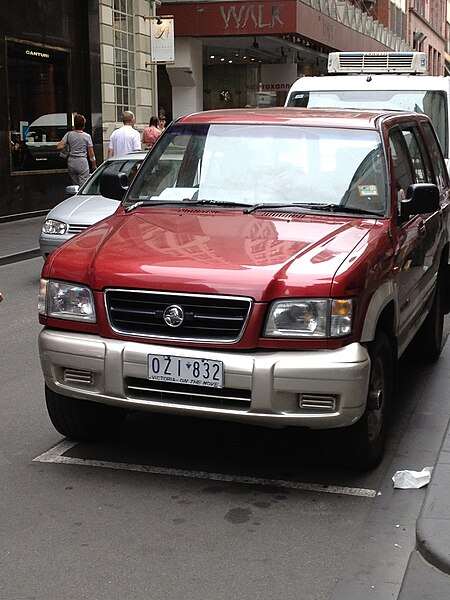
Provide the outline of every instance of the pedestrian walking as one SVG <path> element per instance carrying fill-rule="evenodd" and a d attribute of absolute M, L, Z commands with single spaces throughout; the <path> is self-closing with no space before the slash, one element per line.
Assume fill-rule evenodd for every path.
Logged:
<path fill-rule="evenodd" d="M 148 127 L 144 129 L 142 141 L 146 149 L 151 149 L 154 145 L 160 136 L 162 132 L 159 126 L 159 119 L 155 116 L 151 116 Z"/>
<path fill-rule="evenodd" d="M 141 141 L 139 132 L 134 128 L 135 120 L 134 115 L 132 111 L 124 111 L 122 118 L 123 126 L 113 132 L 110 138 L 108 152 L 108 158 L 141 150 Z"/>
<path fill-rule="evenodd" d="M 89 156 L 93 172 L 96 168 L 96 160 L 93 148 L 93 144 L 91 136 L 84 131 L 86 120 L 83 115 L 77 114 L 74 118 L 74 126 L 73 130 L 66 133 L 57 145 L 57 151 L 67 149 L 67 169 L 74 185 L 80 186 L 88 179 L 90 172 L 88 158 Z"/>

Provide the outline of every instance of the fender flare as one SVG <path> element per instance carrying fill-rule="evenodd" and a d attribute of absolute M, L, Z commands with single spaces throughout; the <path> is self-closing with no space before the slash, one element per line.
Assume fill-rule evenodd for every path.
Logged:
<path fill-rule="evenodd" d="M 361 342 L 365 343 L 372 341 L 375 337 L 376 330 L 379 322 L 380 316 L 385 308 L 390 302 L 394 302 L 394 314 L 393 333 L 397 332 L 398 324 L 398 313 L 397 290 L 396 284 L 392 281 L 385 281 L 375 292 L 370 300 L 365 316 L 361 337 Z"/>

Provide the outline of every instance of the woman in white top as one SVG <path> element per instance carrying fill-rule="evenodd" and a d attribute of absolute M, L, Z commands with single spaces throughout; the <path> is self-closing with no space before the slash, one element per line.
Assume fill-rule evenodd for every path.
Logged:
<path fill-rule="evenodd" d="M 67 161 L 67 166 L 69 174 L 74 184 L 80 186 L 88 179 L 90 172 L 88 160 L 88 155 L 92 166 L 92 170 L 96 170 L 96 161 L 93 149 L 93 144 L 91 136 L 84 131 L 86 120 L 83 115 L 77 114 L 74 118 L 74 127 L 73 131 L 67 132 L 56 147 L 59 152 L 67 145 L 69 151 Z"/>

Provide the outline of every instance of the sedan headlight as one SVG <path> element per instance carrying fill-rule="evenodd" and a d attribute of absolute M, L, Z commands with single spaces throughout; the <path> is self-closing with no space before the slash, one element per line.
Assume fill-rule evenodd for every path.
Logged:
<path fill-rule="evenodd" d="M 94 301 L 92 292 L 89 287 L 69 283 L 44 279 L 41 279 L 40 285 L 38 305 L 39 314 L 50 317 L 94 323 L 96 319 Z"/>
<path fill-rule="evenodd" d="M 42 229 L 42 233 L 46 234 L 63 235 L 67 233 L 69 227 L 67 223 L 62 222 L 58 220 L 51 219 L 47 219 L 43 224 Z"/>
<path fill-rule="evenodd" d="M 330 337 L 334 338 L 349 335 L 352 330 L 353 299 L 291 299 L 289 300 L 282 300 L 274 302 L 270 309 L 264 333 L 265 336 L 272 337 L 299 338 L 325 338 Z"/>

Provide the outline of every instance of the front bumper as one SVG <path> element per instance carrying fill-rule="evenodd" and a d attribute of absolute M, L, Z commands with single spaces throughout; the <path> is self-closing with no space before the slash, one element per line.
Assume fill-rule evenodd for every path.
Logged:
<path fill-rule="evenodd" d="M 173 347 L 106 339 L 95 335 L 58 331 L 44 328 L 39 335 L 40 358 L 46 384 L 54 391 L 66 396 L 137 410 L 227 420 L 271 427 L 300 426 L 316 429 L 332 428 L 351 425 L 363 414 L 366 402 L 370 367 L 370 360 L 365 346 L 355 343 L 336 350 L 244 352 Z M 172 354 L 198 359 L 204 358 L 223 361 L 226 387 L 213 392 L 208 388 L 185 389 L 181 386 L 170 389 L 147 379 L 147 358 L 150 353 L 159 354 Z"/>
<path fill-rule="evenodd" d="M 52 252 L 62 244 L 73 237 L 74 233 L 68 233 L 61 235 L 54 235 L 41 233 L 39 239 L 40 251 L 43 258 L 45 258 Z"/>

